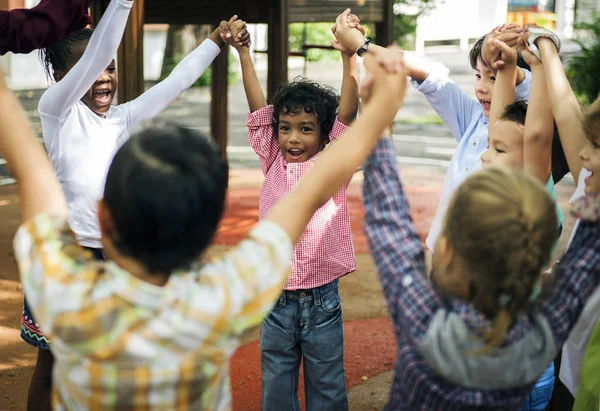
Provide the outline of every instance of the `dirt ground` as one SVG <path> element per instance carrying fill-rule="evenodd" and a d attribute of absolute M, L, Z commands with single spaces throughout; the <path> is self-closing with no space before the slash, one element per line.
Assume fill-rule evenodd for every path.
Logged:
<path fill-rule="evenodd" d="M 362 229 L 364 213 L 361 206 L 360 191 L 361 175 L 357 174 L 349 189 L 349 205 L 351 212 L 351 220 L 357 255 L 357 271 L 343 278 L 340 283 L 347 339 L 346 362 L 350 407 L 354 410 L 372 410 L 381 409 L 387 399 L 395 350 L 395 341 L 389 322 L 388 315 L 374 267 Z M 19 335 L 23 296 L 12 251 L 12 240 L 19 223 L 19 206 L 14 187 L 0 187 L 0 411 L 25 410 L 28 387 L 36 357 L 36 351 L 21 340 Z M 236 242 L 255 223 L 257 216 L 257 194 L 262 177 L 259 170 L 232 170 L 227 209 L 211 253 L 220 253 Z M 402 170 L 403 180 L 411 183 L 405 186 L 419 233 L 424 240 L 436 209 L 443 181 L 443 175 L 420 170 Z M 236 354 L 232 361 L 232 386 L 235 411 L 258 409 L 255 400 L 253 404 L 241 403 L 236 398 L 256 397 L 259 384 L 257 357 L 257 330 L 248 334 L 244 340 L 245 345 L 240 351 L 246 350 L 248 354 Z M 557 186 L 559 202 L 566 211 L 568 198 L 574 188 Z M 567 217 L 562 238 L 563 242 L 570 236 L 573 220 Z M 375 327 L 370 335 L 363 327 L 369 323 Z M 372 363 L 378 363 L 377 367 L 371 367 Z"/>

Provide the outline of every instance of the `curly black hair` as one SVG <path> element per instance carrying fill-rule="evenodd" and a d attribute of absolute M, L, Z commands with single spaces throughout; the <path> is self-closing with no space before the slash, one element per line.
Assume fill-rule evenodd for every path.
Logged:
<path fill-rule="evenodd" d="M 280 115 L 299 114 L 303 111 L 307 113 L 314 113 L 320 125 L 322 141 L 326 144 L 329 142 L 329 135 L 333 127 L 337 113 L 339 103 L 336 90 L 328 86 L 325 86 L 298 76 L 290 83 L 281 84 L 277 90 L 272 100 L 273 110 L 273 126 L 275 137 L 277 139 L 279 120 Z"/>
<path fill-rule="evenodd" d="M 53 45 L 40 50 L 40 55 L 44 68 L 47 79 L 51 81 L 54 77 L 53 73 L 57 71 L 65 71 L 69 65 L 76 63 L 75 59 L 80 59 L 80 55 L 76 56 L 73 54 L 73 50 L 78 47 L 86 46 L 92 36 L 93 30 L 88 28 L 84 28 L 73 32 L 66 38 L 58 42 Z"/>

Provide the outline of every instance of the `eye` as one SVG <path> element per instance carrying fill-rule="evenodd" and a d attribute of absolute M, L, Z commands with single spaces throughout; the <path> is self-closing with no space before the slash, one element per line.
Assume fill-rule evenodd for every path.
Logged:
<path fill-rule="evenodd" d="M 289 129 L 289 127 L 284 125 L 281 125 L 279 128 L 280 131 L 288 131 Z"/>
<path fill-rule="evenodd" d="M 593 149 L 599 149 L 600 147 L 600 146 L 597 142 L 593 141 L 592 144 Z"/>
<path fill-rule="evenodd" d="M 494 82 L 496 81 L 496 77 L 494 76 L 490 76 L 490 80 Z"/>
<path fill-rule="evenodd" d="M 114 66 L 109 66 L 107 69 L 107 71 L 111 72 L 111 73 L 115 71 L 116 71 L 116 67 Z"/>
<path fill-rule="evenodd" d="M 308 127 L 303 127 L 302 126 L 301 131 L 305 133 L 309 133 L 313 131 L 312 128 Z"/>
<path fill-rule="evenodd" d="M 494 150 L 498 153 L 505 153 L 505 151 L 501 149 L 497 148 Z"/>
<path fill-rule="evenodd" d="M 475 74 L 476 79 L 481 79 L 481 75 L 477 73 L 478 74 Z"/>

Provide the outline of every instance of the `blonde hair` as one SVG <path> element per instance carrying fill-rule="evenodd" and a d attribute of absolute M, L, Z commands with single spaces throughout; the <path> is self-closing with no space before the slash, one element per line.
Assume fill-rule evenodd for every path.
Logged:
<path fill-rule="evenodd" d="M 558 225 L 555 203 L 542 185 L 535 179 L 516 169 L 490 167 L 471 176 L 456 190 L 447 212 L 444 233 L 452 247 L 461 267 L 466 271 L 469 284 L 468 301 L 492 322 L 491 328 L 482 336 L 486 346 L 475 354 L 488 352 L 501 345 L 507 331 L 517 317 L 529 304 L 531 295 L 545 265 L 550 261 L 552 249 L 558 237 Z"/>
<path fill-rule="evenodd" d="M 592 141 L 597 139 L 600 135 L 600 95 L 592 105 L 588 107 L 584 114 L 582 123 L 584 132 L 588 140 Z"/>

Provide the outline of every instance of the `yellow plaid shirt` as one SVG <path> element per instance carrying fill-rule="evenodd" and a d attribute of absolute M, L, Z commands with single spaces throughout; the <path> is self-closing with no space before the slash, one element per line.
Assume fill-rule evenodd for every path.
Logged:
<path fill-rule="evenodd" d="M 26 297 L 35 317 L 51 340 L 55 361 L 53 377 L 53 402 L 55 410 L 188 410 L 226 410 L 231 408 L 228 366 L 230 357 L 239 344 L 238 337 L 243 331 L 260 323 L 273 306 L 287 277 L 293 248 L 289 238 L 279 226 L 267 221 L 260 224 L 238 246 L 222 257 L 195 267 L 189 272 L 174 272 L 165 286 L 158 287 L 137 279 L 111 262 L 96 262 L 89 253 L 76 245 L 75 239 L 65 220 L 42 214 L 22 226 L 16 234 L 14 248 Z"/>

